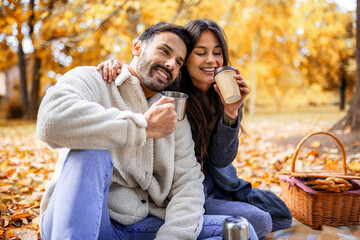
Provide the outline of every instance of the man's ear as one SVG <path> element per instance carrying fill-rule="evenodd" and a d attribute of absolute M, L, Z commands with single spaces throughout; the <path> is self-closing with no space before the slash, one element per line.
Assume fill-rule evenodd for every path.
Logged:
<path fill-rule="evenodd" d="M 132 53 L 134 56 L 138 56 L 140 55 L 143 43 L 141 40 L 139 40 L 135 42 L 132 49 Z"/>

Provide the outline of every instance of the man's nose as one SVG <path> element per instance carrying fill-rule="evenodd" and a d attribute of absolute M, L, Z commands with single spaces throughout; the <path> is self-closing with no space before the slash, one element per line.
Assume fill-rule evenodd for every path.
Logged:
<path fill-rule="evenodd" d="M 170 59 L 166 62 L 165 66 L 168 68 L 172 71 L 174 71 L 174 70 L 176 66 L 176 59 Z"/>

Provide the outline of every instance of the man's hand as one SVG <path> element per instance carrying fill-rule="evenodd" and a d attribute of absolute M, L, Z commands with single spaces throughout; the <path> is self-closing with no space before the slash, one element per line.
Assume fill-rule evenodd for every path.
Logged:
<path fill-rule="evenodd" d="M 156 139 L 164 137 L 174 132 L 177 122 L 177 116 L 175 110 L 174 99 L 167 97 L 162 97 L 158 101 L 153 104 L 144 114 L 148 125 L 146 129 L 147 138 L 152 138 Z"/>

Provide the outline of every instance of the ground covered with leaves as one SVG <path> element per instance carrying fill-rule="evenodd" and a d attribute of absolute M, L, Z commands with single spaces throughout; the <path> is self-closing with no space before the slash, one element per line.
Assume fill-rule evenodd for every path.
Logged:
<path fill-rule="evenodd" d="M 35 136 L 35 122 L 0 120 L 0 239 L 10 239 L 33 240 L 40 239 L 39 228 L 39 207 L 45 185 L 51 177 L 56 164 L 57 152 L 50 149 Z M 333 109 L 317 110 L 298 113 L 276 114 L 259 114 L 253 117 L 244 117 L 244 126 L 248 132 L 248 136 L 241 135 L 238 155 L 234 164 L 237 168 L 239 177 L 252 182 L 254 187 L 271 190 L 280 196 L 281 192 L 277 175 L 281 171 L 290 170 L 291 157 L 298 142 L 308 133 L 319 131 L 326 131 L 346 113 Z M 302 148 L 296 161 L 296 170 L 305 170 L 312 171 L 322 169 L 336 171 L 340 169 L 341 155 L 336 142 L 328 136 L 320 136 L 318 137 L 310 138 Z M 360 134 L 350 134 L 346 130 L 333 133 L 341 140 L 347 155 L 346 160 L 349 174 L 360 175 Z"/>
<path fill-rule="evenodd" d="M 297 112 L 278 114 L 259 114 L 253 117 L 245 117 L 244 125 L 248 133 L 248 137 L 244 135 L 240 136 L 240 143 L 237 160 L 234 164 L 237 168 L 239 177 L 251 182 L 254 187 L 271 190 L 280 196 L 280 188 L 277 176 L 278 172 L 290 171 L 291 167 L 292 157 L 295 152 L 297 146 L 306 135 L 317 132 L 329 132 L 340 141 L 343 146 L 346 156 L 347 174 L 360 175 L 360 133 L 350 133 L 349 130 L 339 131 L 329 131 L 333 125 L 343 117 L 346 112 L 339 112 L 336 108 L 325 108 L 313 109 Z M 311 137 L 303 144 L 296 159 L 295 170 L 308 172 L 317 171 L 342 172 L 342 164 L 341 150 L 337 142 L 330 136 L 320 134 Z"/>

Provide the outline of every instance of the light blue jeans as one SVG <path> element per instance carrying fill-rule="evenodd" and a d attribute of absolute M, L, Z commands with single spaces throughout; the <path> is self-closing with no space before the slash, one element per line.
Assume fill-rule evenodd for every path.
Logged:
<path fill-rule="evenodd" d="M 43 240 L 58 239 L 75 239 L 84 240 L 99 239 L 110 240 L 115 239 L 128 240 L 132 239 L 137 240 L 145 240 L 154 239 L 158 230 L 164 222 L 163 220 L 150 215 L 138 223 L 131 225 L 123 225 L 110 218 L 107 207 L 107 202 L 108 190 L 112 175 L 113 165 L 110 153 L 108 151 L 88 150 L 82 151 L 72 150 L 67 157 L 63 169 L 49 203 L 47 209 L 43 215 L 40 224 L 41 236 Z M 229 216 L 219 215 L 204 215 L 204 221 L 203 228 L 198 239 L 222 239 L 222 221 Z M 252 226 L 250 226 L 250 239 L 254 240 L 258 239 Z"/>

